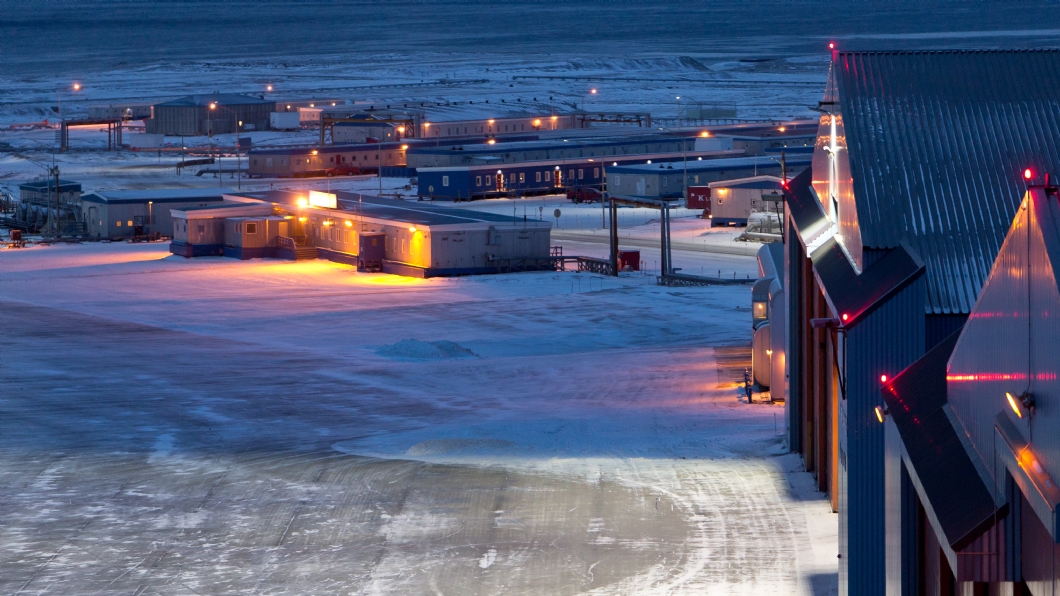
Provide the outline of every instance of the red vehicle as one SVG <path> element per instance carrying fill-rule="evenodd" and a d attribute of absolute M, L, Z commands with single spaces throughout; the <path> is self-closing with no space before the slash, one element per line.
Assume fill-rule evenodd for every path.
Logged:
<path fill-rule="evenodd" d="M 601 202 L 605 197 L 602 191 L 592 187 L 573 187 L 566 190 L 567 199 L 575 203 L 588 203 Z"/>

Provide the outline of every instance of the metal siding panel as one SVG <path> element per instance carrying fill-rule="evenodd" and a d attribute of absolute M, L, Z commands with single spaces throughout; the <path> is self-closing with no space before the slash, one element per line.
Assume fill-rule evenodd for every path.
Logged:
<path fill-rule="evenodd" d="M 884 426 L 884 460 L 885 510 L 886 596 L 903 596 L 903 543 L 905 536 L 903 511 L 905 503 L 901 497 L 906 482 L 901 453 L 901 440 L 896 426 L 891 418 L 886 418 Z"/>
<path fill-rule="evenodd" d="M 849 594 L 859 596 L 879 596 L 885 593 L 885 561 L 886 545 L 884 531 L 884 445 L 883 426 L 877 422 L 873 409 L 880 404 L 880 374 L 895 375 L 924 353 L 924 279 L 920 278 L 910 284 L 848 331 L 847 364 L 846 442 L 847 446 L 847 508 L 840 513 L 847 521 L 848 560 L 849 574 L 847 581 Z"/>
<path fill-rule="evenodd" d="M 803 278 L 802 267 L 806 257 L 801 243 L 798 239 L 796 230 L 789 214 L 788 221 L 787 242 L 785 246 L 785 266 L 787 270 L 785 288 L 788 328 L 786 335 L 786 363 L 788 394 L 785 403 L 785 414 L 789 451 L 799 452 L 802 441 L 801 417 L 799 416 L 802 400 L 799 372 L 802 360 L 802 351 L 798 346 L 801 329 L 800 309 L 803 284 L 807 281 Z"/>

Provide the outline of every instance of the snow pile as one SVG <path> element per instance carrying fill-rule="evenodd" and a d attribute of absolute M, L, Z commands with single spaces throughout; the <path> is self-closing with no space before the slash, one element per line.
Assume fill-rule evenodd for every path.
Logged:
<path fill-rule="evenodd" d="M 394 344 L 381 346 L 376 352 L 380 356 L 396 359 L 409 360 L 433 360 L 457 358 L 477 358 L 478 355 L 454 342 L 444 340 L 432 342 L 428 342 L 411 339 L 404 339 Z"/>

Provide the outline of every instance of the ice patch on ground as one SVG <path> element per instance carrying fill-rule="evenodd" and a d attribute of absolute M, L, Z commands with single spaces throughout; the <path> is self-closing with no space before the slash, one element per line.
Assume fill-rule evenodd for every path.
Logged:
<path fill-rule="evenodd" d="M 454 342 L 444 340 L 432 342 L 428 342 L 412 339 L 404 339 L 394 344 L 381 346 L 375 351 L 379 355 L 390 358 L 408 360 L 433 360 L 457 358 L 477 358 L 478 355 Z"/>

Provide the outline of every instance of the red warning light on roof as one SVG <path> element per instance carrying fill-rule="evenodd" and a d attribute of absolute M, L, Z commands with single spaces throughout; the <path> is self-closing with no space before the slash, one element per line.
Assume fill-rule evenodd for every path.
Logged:
<path fill-rule="evenodd" d="M 827 47 L 831 50 L 835 49 L 835 44 L 834 42 L 830 42 Z"/>
<path fill-rule="evenodd" d="M 885 374 L 884 374 L 880 376 L 880 379 L 881 383 L 886 383 L 888 380 L 888 376 Z"/>
<path fill-rule="evenodd" d="M 1032 179 L 1033 175 L 1033 171 L 1029 168 L 1027 168 L 1023 173 L 1024 179 L 1028 180 Z"/>
<path fill-rule="evenodd" d="M 845 313 L 844 312 L 841 316 L 842 320 L 845 322 L 849 320 L 849 314 Z"/>

